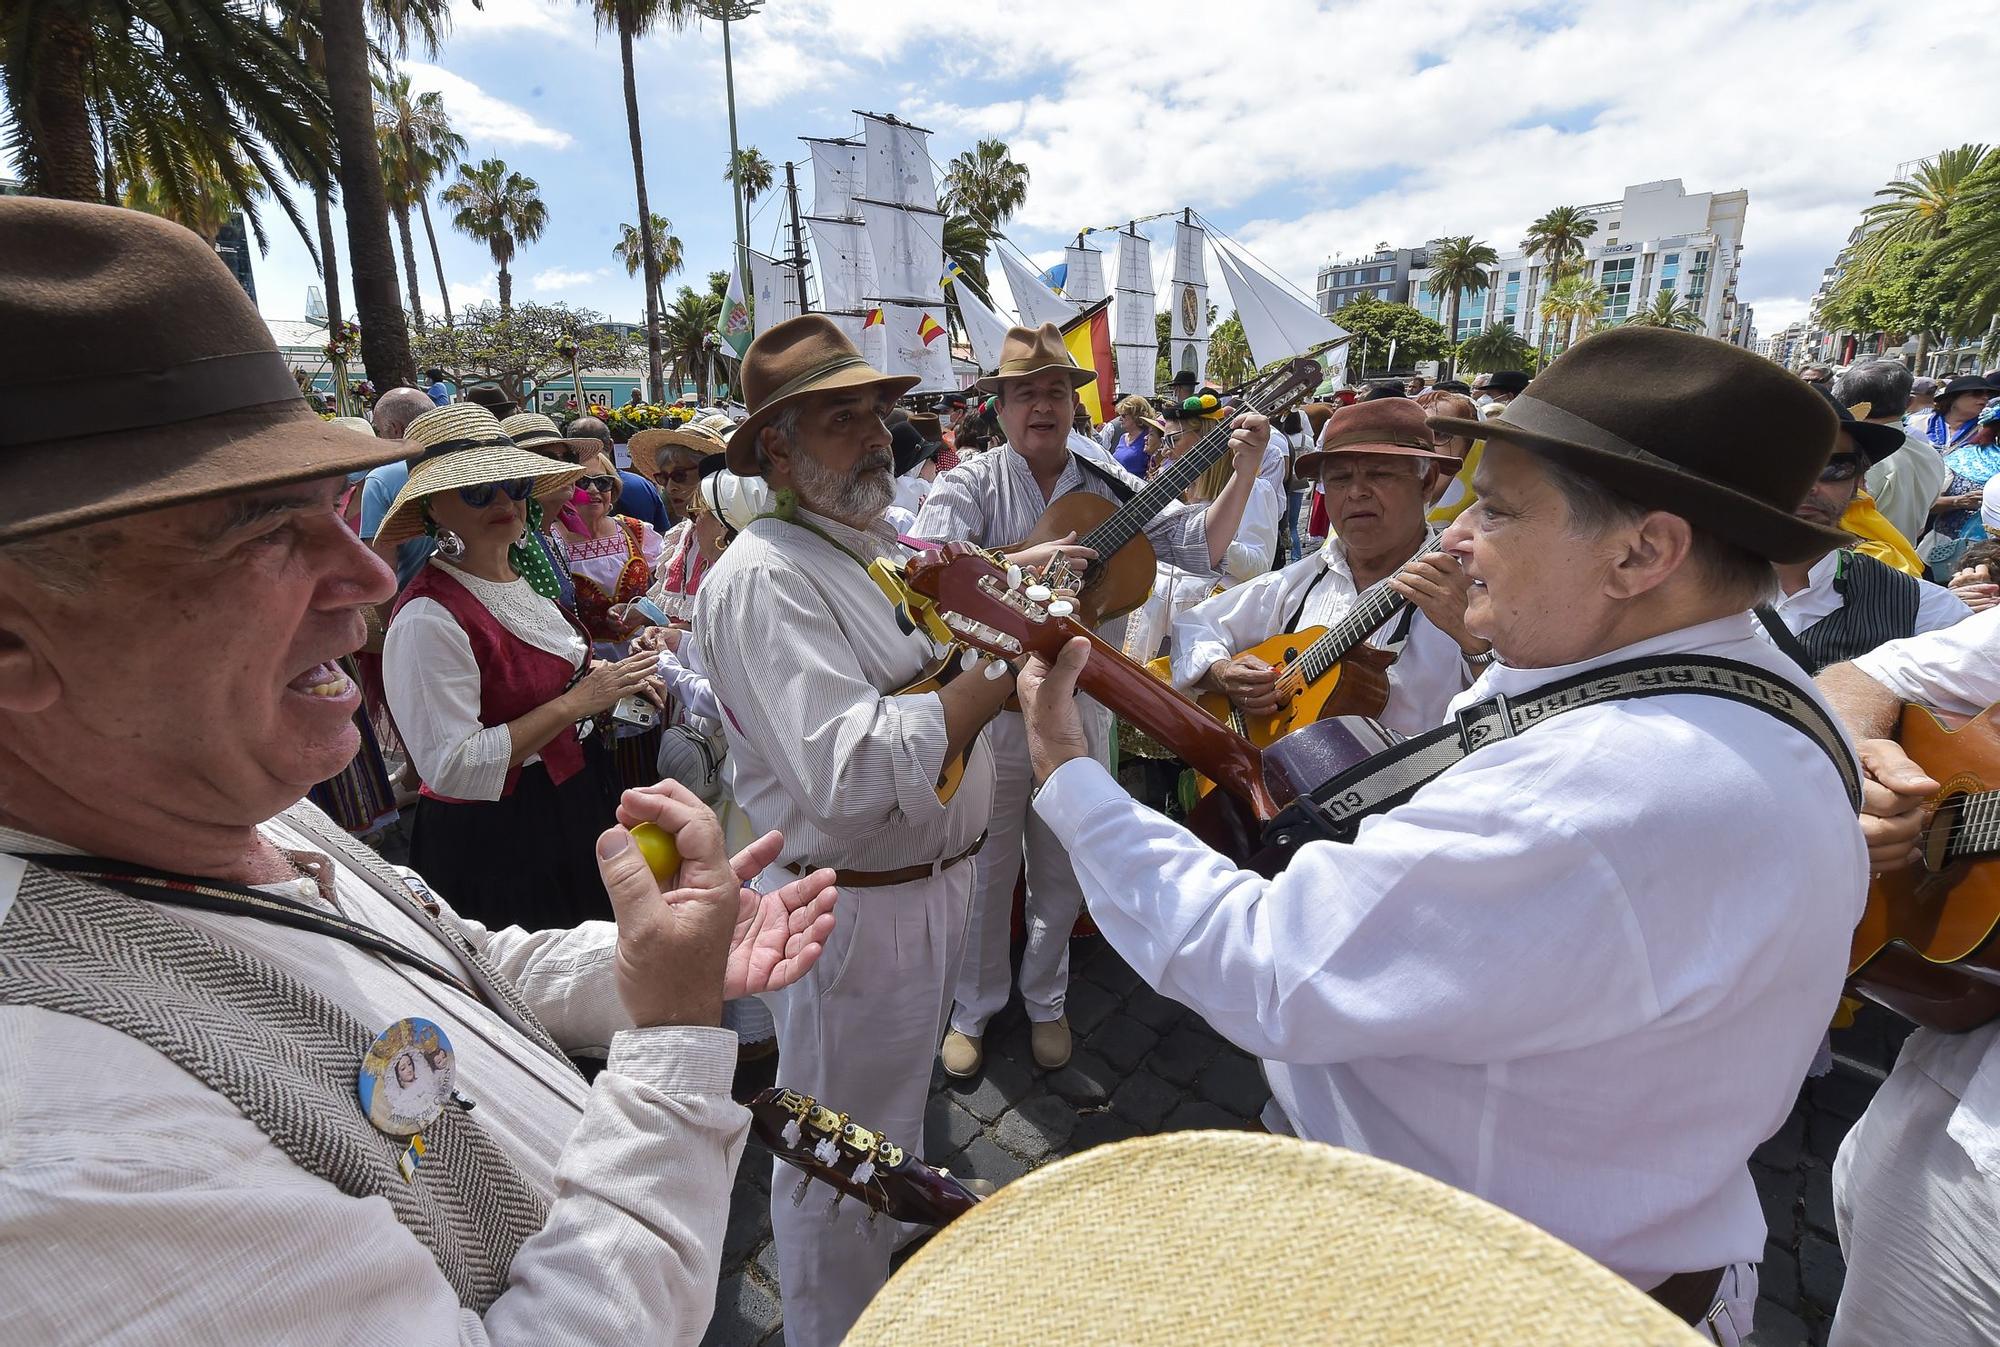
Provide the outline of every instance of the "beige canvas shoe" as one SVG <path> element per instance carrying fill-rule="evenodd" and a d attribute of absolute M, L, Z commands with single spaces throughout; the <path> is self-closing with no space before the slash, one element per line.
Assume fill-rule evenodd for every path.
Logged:
<path fill-rule="evenodd" d="M 983 1065 L 983 1043 L 981 1038 L 964 1034 L 954 1029 L 948 1032 L 943 1041 L 940 1053 L 941 1062 L 947 1075 L 961 1079 L 969 1078 L 978 1074 Z"/>
<path fill-rule="evenodd" d="M 1072 1039 L 1066 1016 L 1050 1022 L 1035 1022 L 1031 1024 L 1031 1047 L 1035 1062 L 1045 1069 L 1054 1070 L 1062 1067 L 1071 1059 Z"/>

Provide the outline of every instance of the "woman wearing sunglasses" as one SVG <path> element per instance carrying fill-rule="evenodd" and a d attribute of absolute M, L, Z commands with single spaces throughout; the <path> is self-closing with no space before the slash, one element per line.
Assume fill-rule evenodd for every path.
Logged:
<path fill-rule="evenodd" d="M 384 643 L 384 678 L 389 706 L 423 784 L 412 833 L 411 860 L 464 914 L 489 926 L 563 927 L 611 914 L 594 857 L 595 838 L 613 819 L 616 797 L 603 733 L 580 736 L 577 722 L 605 716 L 625 696 L 657 690 L 652 656 L 593 662 L 585 632 L 558 606 L 555 570 L 532 536 L 547 510 L 570 497 L 580 469 L 517 447 L 485 408 L 455 403 L 412 421 L 405 438 L 421 452 L 377 533 L 390 545 L 426 533 L 437 549 L 399 598 Z"/>
<path fill-rule="evenodd" d="M 577 613 L 600 656 L 615 657 L 630 636 L 630 629 L 612 609 L 646 593 L 663 552 L 662 536 L 642 519 L 612 513 L 623 487 L 617 470 L 607 455 L 583 454 L 571 498 L 557 516 L 553 535 L 565 557 L 575 589 Z"/>

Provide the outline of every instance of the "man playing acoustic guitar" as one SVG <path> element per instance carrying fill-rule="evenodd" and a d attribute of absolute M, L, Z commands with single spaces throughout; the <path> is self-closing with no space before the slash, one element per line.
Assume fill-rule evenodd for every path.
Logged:
<path fill-rule="evenodd" d="M 1466 688 L 1491 654 L 1491 644 L 1465 630 L 1466 579 L 1453 559 L 1437 550 L 1424 516 L 1440 462 L 1454 462 L 1438 450 L 1422 410 L 1406 398 L 1388 398 L 1339 409 L 1326 421 L 1317 451 L 1299 456 L 1296 470 L 1303 479 L 1320 478 L 1335 535 L 1316 553 L 1214 596 L 1183 613 L 1173 625 L 1172 670 L 1174 685 L 1188 692 L 1219 692 L 1242 712 L 1265 717 L 1280 710 L 1279 668 L 1248 649 L 1280 633 L 1332 626 L 1354 607 L 1361 592 L 1384 579 L 1408 604 L 1374 631 L 1385 647 L 1402 651 L 1388 670 L 1388 705 L 1376 718 L 1401 734 L 1421 733 L 1439 724 L 1451 699 Z"/>

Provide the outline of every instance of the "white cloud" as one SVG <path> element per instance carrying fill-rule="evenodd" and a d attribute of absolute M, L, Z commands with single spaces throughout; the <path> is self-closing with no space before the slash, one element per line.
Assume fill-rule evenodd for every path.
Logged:
<path fill-rule="evenodd" d="M 479 85 L 442 67 L 414 62 L 401 65 L 417 92 L 437 91 L 442 95 L 454 129 L 476 145 L 486 142 L 568 149 L 575 139 L 567 132 L 540 124 L 528 111 L 485 92 Z"/>
<path fill-rule="evenodd" d="M 574 270 L 557 266 L 539 272 L 530 279 L 530 287 L 539 294 L 573 290 L 609 276 L 609 269 L 604 267 L 587 270 Z"/>
<path fill-rule="evenodd" d="M 464 307 L 497 302 L 497 272 L 488 271 L 473 281 L 452 280 L 449 285 L 449 293 L 455 307 Z"/>
<path fill-rule="evenodd" d="M 592 28 L 589 12 L 581 6 L 556 0 L 484 0 L 479 9 L 468 6 L 455 7 L 452 12 L 453 36 L 475 36 L 520 32 L 579 40 L 589 38 Z"/>

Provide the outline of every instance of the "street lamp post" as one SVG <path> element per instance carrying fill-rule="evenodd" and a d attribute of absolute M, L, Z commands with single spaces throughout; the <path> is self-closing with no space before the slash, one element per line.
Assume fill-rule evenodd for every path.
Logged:
<path fill-rule="evenodd" d="M 738 134 L 733 85 L 733 62 L 729 24 L 750 17 L 763 7 L 764 0 L 697 0 L 696 7 L 698 14 L 721 21 L 725 64 L 725 76 L 730 142 L 730 172 L 736 233 L 736 269 L 747 291 L 748 285 L 747 246 L 747 219 L 740 174 Z"/>

